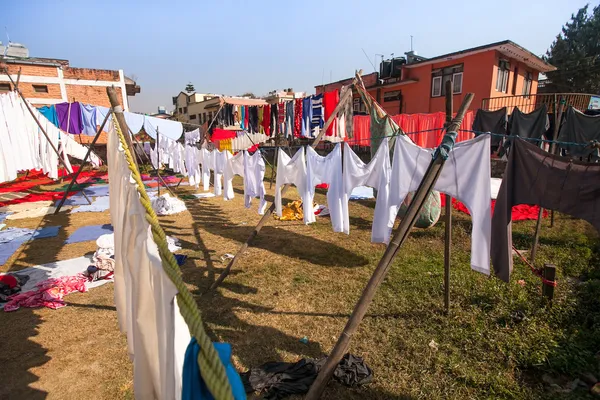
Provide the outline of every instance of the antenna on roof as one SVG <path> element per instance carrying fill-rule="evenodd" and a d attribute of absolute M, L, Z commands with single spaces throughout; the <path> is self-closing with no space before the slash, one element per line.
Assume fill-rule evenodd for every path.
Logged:
<path fill-rule="evenodd" d="M 5 25 L 5 30 L 8 42 L 6 47 L 5 48 L 3 56 L 6 56 L 8 52 L 9 46 L 10 48 L 11 42 L 9 36 L 7 27 Z"/>
<path fill-rule="evenodd" d="M 412 53 L 413 50 L 413 35 L 410 35 L 410 49 Z"/>
<path fill-rule="evenodd" d="M 371 61 L 364 49 L 365 48 L 361 48 L 361 49 L 363 52 L 365 56 L 369 62 L 372 66 L 374 70 L 374 72 L 378 72 L 377 71 L 374 64 Z"/>

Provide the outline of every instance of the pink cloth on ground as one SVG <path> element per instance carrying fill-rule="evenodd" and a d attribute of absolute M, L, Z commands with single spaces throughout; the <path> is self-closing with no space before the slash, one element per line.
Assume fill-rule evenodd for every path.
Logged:
<path fill-rule="evenodd" d="M 9 297 L 9 301 L 4 306 L 4 311 L 9 312 L 17 310 L 21 307 L 31 308 L 42 307 L 47 307 L 53 309 L 57 309 L 66 306 L 63 299 L 65 295 L 78 291 L 83 292 L 87 291 L 85 284 L 89 279 L 81 273 L 74 276 L 68 276 L 57 278 L 51 278 L 37 284 L 37 289 L 26 292 L 15 294 Z"/>

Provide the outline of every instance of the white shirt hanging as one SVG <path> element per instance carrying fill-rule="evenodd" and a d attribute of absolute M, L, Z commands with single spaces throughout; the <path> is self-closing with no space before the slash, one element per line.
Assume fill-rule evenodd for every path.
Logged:
<path fill-rule="evenodd" d="M 341 144 L 337 144 L 332 151 L 325 157 L 320 156 L 312 147 L 306 147 L 307 173 L 307 182 L 311 196 L 311 205 L 314 198 L 315 186 L 322 183 L 326 183 L 330 186 L 327 192 L 327 203 L 330 213 L 330 217 L 333 228 L 335 232 L 339 232 L 343 231 L 343 209 L 342 204 L 343 188 L 342 163 Z"/>
<path fill-rule="evenodd" d="M 447 194 L 461 201 L 469 210 L 473 221 L 471 237 L 471 265 L 472 269 L 486 274 L 490 274 L 491 214 L 490 153 L 490 135 L 482 135 L 477 138 L 456 144 L 450 154 L 433 189 Z M 424 149 L 417 146 L 405 136 L 398 136 L 396 140 L 392 171 L 392 178 L 390 192 L 390 216 L 386 241 L 388 240 L 400 205 L 408 193 L 417 190 L 432 159 L 433 149 Z"/>
<path fill-rule="evenodd" d="M 377 190 L 377 196 L 372 231 L 372 242 L 379 243 L 386 242 L 388 233 L 387 224 L 389 217 L 389 211 L 388 207 L 390 183 L 391 168 L 388 139 L 382 140 L 382 142 L 375 155 L 372 159 L 369 164 L 365 164 L 352 150 L 348 144 L 344 142 L 344 148 L 343 169 L 344 173 L 343 180 L 343 195 L 342 199 L 343 215 L 343 232 L 349 235 L 349 220 L 348 201 L 353 189 L 356 187 L 365 185 L 373 188 Z"/>
<path fill-rule="evenodd" d="M 275 193 L 276 214 L 281 217 L 282 213 L 282 208 L 281 187 L 285 184 L 294 184 L 302 200 L 303 205 L 304 223 L 308 224 L 315 221 L 314 211 L 309 188 L 307 184 L 307 178 L 306 161 L 304 152 L 304 148 L 300 148 L 291 159 L 282 149 L 278 149 L 278 160 Z"/>

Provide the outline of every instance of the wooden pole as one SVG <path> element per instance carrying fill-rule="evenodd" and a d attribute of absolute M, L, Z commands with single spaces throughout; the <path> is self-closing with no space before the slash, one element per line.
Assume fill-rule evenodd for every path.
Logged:
<path fill-rule="evenodd" d="M 160 170 L 160 151 L 159 144 L 160 142 L 159 129 L 157 126 L 156 133 L 156 140 L 157 152 L 156 150 L 157 158 L 157 166 L 156 170 L 157 176 L 159 179 L 157 190 L 158 197 L 160 197 L 160 182 L 161 178 L 159 170 Z"/>
<path fill-rule="evenodd" d="M 445 162 L 444 158 L 439 154 L 440 150 L 451 151 L 455 139 L 450 132 L 456 132 L 459 128 L 466 112 L 473 98 L 473 93 L 468 93 L 465 97 L 456 117 L 448 127 L 442 143 L 438 148 L 408 209 L 386 250 L 354 309 L 353 312 L 335 346 L 310 389 L 305 400 L 316 400 L 320 398 L 335 369 L 345 353 L 352 337 L 365 315 L 375 295 L 378 288 L 384 279 L 399 249 L 408 236 L 417 219 L 424 202 L 431 192 L 440 174 Z"/>
<path fill-rule="evenodd" d="M 452 196 L 445 194 L 445 221 L 444 266 L 444 305 L 446 314 L 449 314 L 450 304 L 450 265 L 452 238 Z M 453 81 L 451 80 L 446 82 L 446 92 L 445 96 L 446 100 L 446 121 L 445 126 L 447 127 L 452 123 L 453 105 Z"/>
<path fill-rule="evenodd" d="M 558 140 L 558 136 L 560 129 L 560 123 L 562 119 L 563 107 L 563 96 L 561 95 L 558 105 L 555 108 L 555 112 L 554 119 L 555 117 L 554 136 L 554 141 Z M 551 143 L 551 154 L 558 154 L 558 149 L 556 143 Z M 554 228 L 554 210 L 551 210 L 551 217 L 550 226 Z"/>
<path fill-rule="evenodd" d="M 545 210 L 541 207 L 539 207 L 539 210 L 537 218 L 536 227 L 534 235 L 533 243 L 530 256 L 530 261 L 533 265 L 534 264 L 537 251 L 538 243 L 541 230 L 541 224 L 543 216 L 543 211 Z"/>
<path fill-rule="evenodd" d="M 21 72 L 21 67 L 20 67 L 18 72 L 17 79 L 15 85 L 15 90 L 18 90 L 19 82 L 20 82 Z"/>
<path fill-rule="evenodd" d="M 103 130 L 105 125 L 111 113 L 107 113 L 104 119 L 102 124 L 98 130 L 84 158 L 78 171 L 74 174 L 73 178 L 69 184 L 54 213 L 56 215 L 64 204 L 72 187 L 75 183 L 80 174 L 83 169 L 83 167 L 91 154 L 93 145 L 95 144 L 100 135 Z"/>
<path fill-rule="evenodd" d="M 211 291 L 217 288 L 229 274 L 234 265 L 236 264 L 240 256 L 245 252 L 252 240 L 256 237 L 275 209 L 275 204 L 273 201 L 270 206 L 266 211 L 257 225 L 244 244 L 240 248 L 234 257 L 215 281 L 208 290 Z M 348 90 L 345 95 L 340 101 L 326 122 L 323 128 L 316 137 L 311 145 L 314 150 L 322 139 L 324 133 L 334 120 L 338 113 L 342 110 L 346 103 L 344 102 L 351 101 L 352 95 L 352 91 Z M 285 193 L 290 186 L 286 184 L 281 189 L 281 196 Z M 353 82 L 354 85 L 356 83 L 356 79 Z"/>
<path fill-rule="evenodd" d="M 556 273 L 556 269 L 555 265 L 549 264 L 544 264 L 543 273 L 543 277 L 547 282 L 543 282 L 542 291 L 543 296 L 547 298 L 550 301 L 554 300 L 553 299 L 555 286 L 551 283 L 555 283 Z"/>

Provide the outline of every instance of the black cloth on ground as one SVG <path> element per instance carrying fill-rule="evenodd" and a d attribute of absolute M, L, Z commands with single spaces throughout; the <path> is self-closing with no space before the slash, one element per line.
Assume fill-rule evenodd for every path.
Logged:
<path fill-rule="evenodd" d="M 596 116 L 592 116 L 586 115 L 570 106 L 566 113 L 565 119 L 560 129 L 558 141 L 565 142 L 569 142 L 583 144 L 588 144 L 593 141 L 600 141 L 600 115 Z M 578 145 L 560 145 L 566 151 L 569 156 L 585 158 L 591 156 L 592 160 L 596 160 L 600 159 L 598 149 L 590 147 L 586 147 Z"/>
<path fill-rule="evenodd" d="M 276 362 L 268 362 L 258 367 L 252 368 L 247 372 L 240 374 L 247 393 L 260 392 L 264 394 L 264 399 L 277 400 L 296 394 L 306 393 L 316 378 L 320 370 L 326 361 L 326 356 L 318 359 L 302 359 L 294 363 Z M 340 362 L 334 372 L 335 379 L 344 385 L 352 387 L 371 383 L 373 376 L 373 372 L 364 362 L 362 358 L 347 353 Z"/>
<path fill-rule="evenodd" d="M 486 111 L 478 108 L 472 127 L 472 131 L 483 132 L 490 132 L 505 135 L 506 131 L 507 119 L 506 120 L 507 111 L 506 106 L 502 108 L 494 111 Z M 490 143 L 493 150 L 497 149 L 499 145 L 502 141 L 502 137 L 492 135 Z M 475 135 L 478 136 L 477 132 Z"/>

